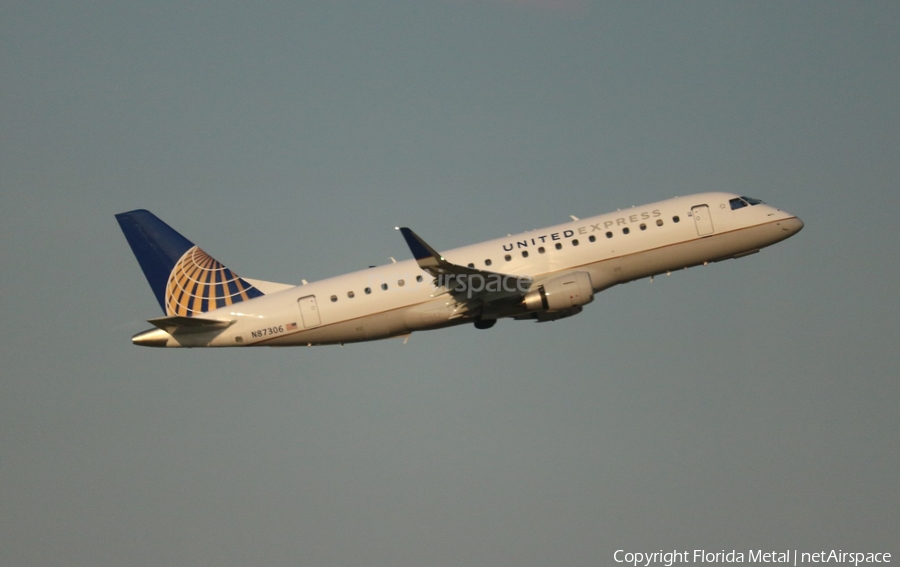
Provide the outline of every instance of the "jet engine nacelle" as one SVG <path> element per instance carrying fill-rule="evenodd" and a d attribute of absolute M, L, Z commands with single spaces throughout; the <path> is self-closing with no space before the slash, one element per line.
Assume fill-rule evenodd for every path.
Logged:
<path fill-rule="evenodd" d="M 523 302 L 525 307 L 530 311 L 542 311 L 551 312 L 572 310 L 571 315 L 580 312 L 580 307 L 591 302 L 594 296 L 590 275 L 586 272 L 573 272 L 544 281 L 525 295 Z M 578 311 L 572 308 L 579 307 Z"/>

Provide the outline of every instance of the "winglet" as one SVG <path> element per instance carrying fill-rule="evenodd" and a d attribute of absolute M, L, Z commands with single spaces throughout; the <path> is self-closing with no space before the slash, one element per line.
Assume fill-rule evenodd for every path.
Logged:
<path fill-rule="evenodd" d="M 420 268 L 429 271 L 434 268 L 447 266 L 449 263 L 420 237 L 407 227 L 399 227 L 399 228 Z"/>

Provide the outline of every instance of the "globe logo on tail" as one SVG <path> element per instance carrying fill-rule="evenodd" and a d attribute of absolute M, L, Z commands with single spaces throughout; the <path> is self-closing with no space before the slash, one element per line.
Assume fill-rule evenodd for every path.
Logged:
<path fill-rule="evenodd" d="M 263 295 L 259 290 L 242 279 L 229 269 L 198 247 L 194 245 L 180 258 L 171 271 L 166 288 L 166 315 L 193 316 Z"/>

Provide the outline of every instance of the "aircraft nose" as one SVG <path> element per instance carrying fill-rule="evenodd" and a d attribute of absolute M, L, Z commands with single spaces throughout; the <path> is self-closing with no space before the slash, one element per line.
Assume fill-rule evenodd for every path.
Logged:
<path fill-rule="evenodd" d="M 791 232 L 792 234 L 796 234 L 798 232 L 803 229 L 804 225 L 803 221 L 797 217 L 792 217 L 782 221 L 781 224 L 784 230 Z"/>

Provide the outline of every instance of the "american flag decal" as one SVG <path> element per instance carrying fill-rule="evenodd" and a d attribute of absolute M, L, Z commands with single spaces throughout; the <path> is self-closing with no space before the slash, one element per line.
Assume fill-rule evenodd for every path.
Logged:
<path fill-rule="evenodd" d="M 295 330 L 297 330 L 298 327 L 296 322 L 293 322 L 286 325 L 286 330 L 290 331 Z"/>

